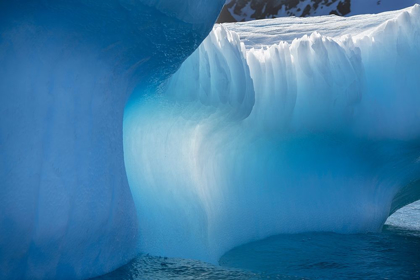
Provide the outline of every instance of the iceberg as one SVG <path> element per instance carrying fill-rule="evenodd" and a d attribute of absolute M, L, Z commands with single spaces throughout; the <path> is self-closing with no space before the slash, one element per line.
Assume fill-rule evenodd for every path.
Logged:
<path fill-rule="evenodd" d="M 0 279 L 76 279 L 93 277 L 110 271 L 126 263 L 138 253 L 138 223 L 131 193 L 128 186 L 123 156 L 123 118 L 125 103 L 135 87 L 154 88 L 178 69 L 180 65 L 198 46 L 210 31 L 223 4 L 223 0 L 200 1 L 194 0 L 106 0 L 102 1 L 80 0 L 15 0 L 0 2 L 0 255 Z"/>
<path fill-rule="evenodd" d="M 390 213 L 420 198 L 420 50 L 420 5 L 405 10 L 346 18 L 333 16 L 301 19 L 287 18 L 215 26 L 212 32 L 199 48 L 187 59 L 176 73 L 161 86 L 159 94 L 131 100 L 124 117 L 124 150 L 129 183 L 137 209 L 141 251 L 155 255 L 199 259 L 215 264 L 223 253 L 236 246 L 276 234 L 321 231 L 344 233 L 379 232 Z"/>
<path fill-rule="evenodd" d="M 127 262 L 139 252 L 171 257 L 191 258 L 215 263 L 222 254 L 235 246 L 275 234 L 311 231 L 331 231 L 345 233 L 379 231 L 389 214 L 420 197 L 420 70 L 420 5 L 396 12 L 351 18 L 285 19 L 212 27 L 225 0 L 206 0 L 16 0 L 0 2 L 0 171 L 0 279 L 50 279 L 89 278 L 111 271 Z M 296 32 L 290 37 L 287 30 Z"/>

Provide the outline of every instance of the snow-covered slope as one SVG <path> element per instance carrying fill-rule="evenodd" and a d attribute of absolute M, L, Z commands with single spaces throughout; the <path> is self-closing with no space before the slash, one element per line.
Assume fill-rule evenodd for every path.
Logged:
<path fill-rule="evenodd" d="M 218 22 L 251 21 L 249 20 L 271 18 L 293 16 L 299 17 L 329 15 L 332 14 L 344 16 L 363 14 L 378 13 L 386 11 L 396 10 L 408 7 L 420 2 L 419 0 L 227 0 L 219 18 Z"/>

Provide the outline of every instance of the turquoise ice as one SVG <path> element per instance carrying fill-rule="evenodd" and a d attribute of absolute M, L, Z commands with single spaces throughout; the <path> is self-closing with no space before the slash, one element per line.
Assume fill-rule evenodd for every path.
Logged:
<path fill-rule="evenodd" d="M 312 231 L 330 231 L 344 233 L 380 231 L 386 219 L 393 211 L 420 198 L 420 34 L 420 6 L 392 13 L 339 20 L 333 17 L 314 19 L 288 26 L 297 28 L 295 38 L 277 36 L 285 23 L 280 20 L 212 27 L 224 1 L 144 0 L 71 1 L 63 0 L 16 0 L 0 2 L 0 263 L 0 278 L 88 278 L 114 270 L 141 252 L 162 256 L 192 258 L 215 263 L 223 253 L 238 245 L 276 234 Z M 302 31 L 302 24 L 316 33 Z"/>
<path fill-rule="evenodd" d="M 123 111 L 128 98 L 135 87 L 154 88 L 176 71 L 182 62 L 195 50 L 211 29 L 222 5 L 222 0 L 201 1 L 169 0 L 165 1 L 125 0 L 92 1 L 88 0 L 14 0 L 0 2 L 0 231 L 0 279 L 88 278 L 111 271 L 134 257 L 138 251 L 138 223 L 130 190 L 128 186 L 123 157 Z"/>

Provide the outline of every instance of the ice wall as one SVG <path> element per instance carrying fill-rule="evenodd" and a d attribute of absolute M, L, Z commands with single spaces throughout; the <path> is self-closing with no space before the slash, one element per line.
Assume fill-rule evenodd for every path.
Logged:
<path fill-rule="evenodd" d="M 136 0 L 109 0 L 101 1 L 79 0 L 13 0 L 0 2 L 0 255 L 0 279 L 59 279 L 86 278 L 108 272 L 125 263 L 138 252 L 138 222 L 124 167 L 122 127 L 124 106 L 134 88 L 153 89 L 178 69 L 181 63 L 195 50 L 211 29 L 224 1 L 170 0 L 158 1 Z"/>
<path fill-rule="evenodd" d="M 175 75 L 160 88 L 161 94 L 132 101 L 125 112 L 124 131 L 124 149 L 128 176 L 140 223 L 140 247 L 142 251 L 157 255 L 201 259 L 215 263 L 225 251 L 235 246 L 275 234 L 308 231 L 331 231 L 345 233 L 379 231 L 389 214 L 396 209 L 420 198 L 420 97 L 419 93 L 420 83 L 420 5 L 383 18 L 383 24 L 377 24 L 378 17 L 366 16 L 358 20 L 367 22 L 373 18 L 373 24 L 366 23 L 359 33 L 334 38 L 316 33 L 292 41 L 263 46 L 243 46 L 239 36 L 250 38 L 250 32 L 260 33 L 261 29 L 248 28 L 244 34 L 231 31 L 217 25 L 211 34 Z M 306 26 L 320 31 L 334 28 L 327 27 L 332 16 Z M 265 35 L 269 39 L 276 33 L 273 29 Z"/>
<path fill-rule="evenodd" d="M 237 245 L 281 232 L 318 231 L 355 232 L 378 231 L 390 212 L 420 197 L 419 184 L 420 133 L 419 116 L 419 5 L 402 12 L 393 18 L 383 17 L 383 25 L 372 24 L 341 38 L 315 33 L 295 40 L 252 49 L 240 43 L 242 35 L 218 26 L 197 51 L 193 53 L 210 30 L 224 1 L 168 0 L 112 0 L 102 1 L 78 0 L 16 0 L 0 2 L 0 180 L 0 279 L 86 278 L 107 272 L 126 262 L 140 250 L 151 254 L 200 259 L 215 262 L 222 253 Z M 329 17 L 316 28 L 328 25 Z M 176 71 L 192 52 L 191 57 Z"/>

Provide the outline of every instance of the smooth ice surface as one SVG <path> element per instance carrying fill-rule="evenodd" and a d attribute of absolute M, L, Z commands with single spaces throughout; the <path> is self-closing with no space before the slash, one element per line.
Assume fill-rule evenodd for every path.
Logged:
<path fill-rule="evenodd" d="M 173 0 L 159 1 L 105 0 L 101 1 L 79 0 L 14 0 L 0 2 L 0 255 L 0 279 L 57 279 L 87 278 L 108 272 L 127 262 L 138 253 L 138 221 L 126 176 L 123 155 L 123 115 L 126 102 L 134 88 L 154 88 L 178 69 L 181 63 L 191 54 L 210 31 L 223 4 L 222 0 L 197 1 Z"/>
<path fill-rule="evenodd" d="M 420 83 L 420 5 L 406 10 L 378 15 L 344 19 L 329 17 L 307 20 L 307 29 L 320 31 L 293 40 L 277 41 L 270 36 L 253 34 L 271 31 L 270 21 L 262 21 L 265 27 L 253 30 L 255 23 L 232 25 L 218 25 L 195 53 L 185 61 L 181 69 L 159 88 L 160 94 L 132 100 L 125 113 L 124 144 L 127 172 L 140 223 L 140 247 L 143 252 L 164 256 L 200 259 L 215 263 L 222 254 L 235 246 L 276 234 L 315 231 L 329 231 L 341 233 L 379 232 L 390 213 L 403 206 L 420 198 L 420 97 L 419 93 Z M 328 34 L 326 26 L 345 27 L 343 33 Z M 253 43 L 248 34 L 263 39 Z M 302 19 L 286 19 L 292 22 L 301 23 Z M 273 20 L 272 24 L 278 26 L 280 20 Z"/>

